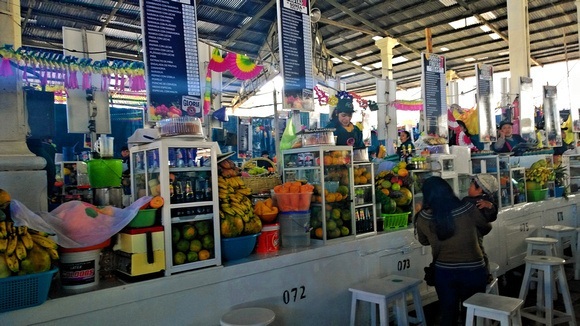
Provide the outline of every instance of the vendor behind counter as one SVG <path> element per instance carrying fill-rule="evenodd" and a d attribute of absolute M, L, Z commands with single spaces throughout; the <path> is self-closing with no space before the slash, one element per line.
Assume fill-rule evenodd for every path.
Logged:
<path fill-rule="evenodd" d="M 352 98 L 341 98 L 333 112 L 330 122 L 327 124 L 326 128 L 335 128 L 334 134 L 337 138 L 336 141 L 336 145 L 344 145 L 353 146 L 353 148 L 364 148 L 365 146 L 363 140 L 362 130 L 361 130 L 351 122 L 354 109 Z"/>

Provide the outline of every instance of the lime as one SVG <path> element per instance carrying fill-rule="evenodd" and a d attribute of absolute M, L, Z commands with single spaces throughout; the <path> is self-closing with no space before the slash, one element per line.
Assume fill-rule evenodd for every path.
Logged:
<path fill-rule="evenodd" d="M 187 261 L 190 262 L 194 262 L 199 260 L 197 252 L 196 252 L 191 251 L 187 253 Z"/>
<path fill-rule="evenodd" d="M 190 242 L 189 250 L 196 253 L 200 251 L 202 248 L 202 244 L 200 240 L 196 239 L 195 239 Z"/>
<path fill-rule="evenodd" d="M 173 226 L 172 229 L 172 243 L 175 244 L 179 241 L 181 237 L 181 233 L 177 227 Z"/>
<path fill-rule="evenodd" d="M 328 220 L 327 223 L 327 231 L 332 231 L 336 229 L 337 227 L 337 225 L 335 221 L 333 220 Z"/>
<path fill-rule="evenodd" d="M 208 234 L 203 236 L 201 241 L 202 243 L 202 247 L 206 249 L 210 249 L 214 247 L 214 241 L 213 236 L 212 236 Z"/>
<path fill-rule="evenodd" d="M 186 261 L 187 257 L 185 253 L 179 251 L 174 254 L 174 262 L 173 260 L 174 265 L 178 265 L 182 264 Z"/>
<path fill-rule="evenodd" d="M 196 230 L 194 226 L 189 224 L 187 224 L 182 227 L 183 239 L 190 240 L 194 238 L 196 234 Z"/>
<path fill-rule="evenodd" d="M 183 252 L 187 252 L 188 251 L 190 246 L 190 242 L 188 240 L 182 239 L 180 240 L 179 240 L 176 246 L 177 251 Z"/>

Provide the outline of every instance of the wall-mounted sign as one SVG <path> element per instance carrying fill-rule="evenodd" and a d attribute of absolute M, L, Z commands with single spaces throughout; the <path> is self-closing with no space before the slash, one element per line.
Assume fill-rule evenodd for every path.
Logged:
<path fill-rule="evenodd" d="M 519 123 L 520 127 L 520 135 L 528 142 L 535 142 L 537 138 L 535 130 L 535 108 L 533 104 L 533 88 L 532 79 L 528 77 L 520 77 L 520 93 L 519 97 L 520 109 Z"/>
<path fill-rule="evenodd" d="M 545 141 L 544 145 L 551 147 L 558 147 L 562 146 L 562 137 L 560 125 L 560 118 L 559 111 L 557 107 L 557 90 L 556 86 L 543 86 L 543 109 L 544 119 Z"/>
<path fill-rule="evenodd" d="M 493 66 L 485 64 L 475 64 L 477 87 L 477 104 L 478 116 L 479 140 L 486 143 L 495 142 L 497 137 L 495 122 L 494 110 L 491 106 L 491 100 L 493 93 Z"/>
<path fill-rule="evenodd" d="M 313 76 L 312 42 L 311 35 L 310 0 L 277 0 L 280 59 L 280 64 L 283 80 L 284 78 L 284 89 L 283 93 L 284 101 L 283 105 L 284 109 L 307 111 L 314 111 L 313 98 L 314 83 Z"/>
<path fill-rule="evenodd" d="M 448 127 L 446 95 L 446 79 L 445 75 L 446 67 L 445 57 L 440 55 L 429 53 L 422 53 L 422 78 L 423 116 L 424 129 L 428 143 L 437 144 L 444 144 L 448 143 Z"/>
<path fill-rule="evenodd" d="M 170 118 L 184 116 L 201 116 L 201 91 L 200 68 L 198 54 L 198 34 L 197 29 L 196 6 L 194 0 L 141 0 L 141 19 L 143 28 L 144 56 L 147 83 L 148 121 L 153 122 L 165 118 Z"/>

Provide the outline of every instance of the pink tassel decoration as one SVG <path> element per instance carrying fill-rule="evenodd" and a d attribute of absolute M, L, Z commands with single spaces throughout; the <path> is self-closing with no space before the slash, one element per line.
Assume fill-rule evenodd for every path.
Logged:
<path fill-rule="evenodd" d="M 0 76 L 8 77 L 13 75 L 14 74 L 11 67 L 9 58 L 4 57 L 1 62 L 0 65 Z"/>
<path fill-rule="evenodd" d="M 91 75 L 89 72 L 83 72 L 82 85 L 82 89 L 86 90 L 91 88 L 91 83 L 90 79 Z"/>

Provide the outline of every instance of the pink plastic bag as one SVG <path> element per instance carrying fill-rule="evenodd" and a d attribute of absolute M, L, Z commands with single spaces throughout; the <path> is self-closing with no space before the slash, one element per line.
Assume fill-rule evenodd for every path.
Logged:
<path fill-rule="evenodd" d="M 21 203 L 16 200 L 12 200 L 10 205 L 12 218 L 16 226 L 25 225 L 35 230 L 55 234 L 55 241 L 61 246 L 67 248 L 76 248 L 92 246 L 102 243 L 117 233 L 131 222 L 138 212 L 140 207 L 151 200 L 151 197 L 142 197 L 129 206 L 123 209 L 111 207 L 107 214 L 94 205 L 80 201 L 71 201 L 62 204 L 51 212 L 34 213 Z"/>

